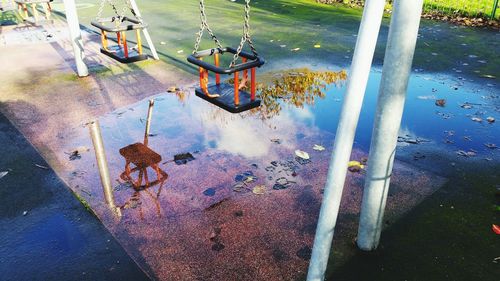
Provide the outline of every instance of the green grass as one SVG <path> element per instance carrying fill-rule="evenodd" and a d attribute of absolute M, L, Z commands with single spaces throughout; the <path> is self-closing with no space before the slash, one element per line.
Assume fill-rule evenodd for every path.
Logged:
<path fill-rule="evenodd" d="M 484 16 L 489 17 L 493 11 L 494 0 L 424 0 L 424 11 L 436 11 L 440 12 L 444 14 L 458 14 L 462 15 L 475 17 L 476 16 Z M 496 18 L 500 17 L 497 13 Z"/>

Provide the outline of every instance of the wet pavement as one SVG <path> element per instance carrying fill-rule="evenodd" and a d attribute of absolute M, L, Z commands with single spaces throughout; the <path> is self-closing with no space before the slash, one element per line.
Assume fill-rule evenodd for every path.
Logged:
<path fill-rule="evenodd" d="M 12 125 L 4 116 L 0 114 L 0 156 L 0 172 L 8 172 L 0 180 L 0 271 L 2 280 L 120 280 L 128 279 L 141 280 L 149 280 L 148 278 L 95 216 L 74 196 L 69 188 L 65 185 L 31 145 Z"/>

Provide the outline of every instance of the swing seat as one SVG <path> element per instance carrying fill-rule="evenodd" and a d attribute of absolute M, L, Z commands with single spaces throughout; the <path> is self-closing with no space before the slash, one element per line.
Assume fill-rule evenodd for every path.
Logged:
<path fill-rule="evenodd" d="M 261 102 L 260 100 L 255 98 L 255 85 L 252 86 L 253 95 L 240 89 L 235 96 L 235 86 L 228 83 L 215 83 L 217 84 L 207 85 L 207 89 L 210 94 L 216 94 L 220 97 L 210 97 L 205 94 L 201 87 L 196 89 L 195 90 L 195 95 L 215 105 L 216 106 L 232 113 L 240 113 L 260 106 Z M 249 70 L 253 70 L 257 67 L 262 66 L 265 62 L 263 59 L 255 55 L 243 51 L 238 55 L 245 60 L 244 61 L 231 67 L 224 68 L 217 65 L 211 64 L 204 61 L 201 59 L 204 57 L 227 53 L 233 54 L 237 54 L 237 50 L 230 47 L 220 49 L 218 48 L 200 51 L 193 54 L 188 57 L 188 61 L 193 64 L 198 66 L 202 69 L 216 73 L 218 82 L 218 75 L 223 74 L 227 75 L 243 71 L 245 73 Z M 253 73 L 252 78 L 253 84 L 255 84 L 255 78 Z M 239 81 L 235 81 L 235 83 L 239 83 Z"/>
<path fill-rule="evenodd" d="M 220 74 L 232 74 L 236 72 L 247 70 L 255 67 L 259 67 L 265 64 L 265 60 L 259 57 L 249 53 L 242 50 L 239 56 L 243 58 L 247 59 L 247 62 L 241 63 L 234 66 L 226 68 L 220 67 L 214 65 L 201 60 L 201 58 L 209 56 L 213 56 L 215 54 L 222 54 L 226 53 L 237 54 L 237 50 L 230 47 L 226 47 L 221 49 L 217 48 L 210 49 L 197 52 L 191 55 L 187 58 L 188 62 L 213 72 Z"/>
<path fill-rule="evenodd" d="M 138 20 L 126 17 L 123 18 L 122 22 L 118 25 L 106 25 L 112 23 L 117 19 L 113 17 L 108 18 L 104 18 L 97 21 L 92 21 L 91 24 L 101 30 L 101 33 L 104 34 L 107 32 L 115 33 L 119 33 L 128 31 L 141 30 L 147 27 L 147 24 L 143 23 Z M 101 47 L 100 52 L 122 63 L 131 63 L 146 60 L 148 59 L 148 55 L 144 54 L 134 49 L 127 49 L 127 52 L 125 52 L 126 45 L 125 47 L 119 44 L 114 46 Z M 142 43 L 139 41 L 138 45 Z"/>
<path fill-rule="evenodd" d="M 195 88 L 195 95 L 219 107 L 232 113 L 240 113 L 260 106 L 261 102 L 259 99 L 255 99 L 252 101 L 250 94 L 245 91 L 239 90 L 239 104 L 237 105 L 235 104 L 234 93 L 234 86 L 227 83 L 222 83 L 218 84 L 213 84 L 208 86 L 208 91 L 212 94 L 217 94 L 221 96 L 214 98 L 209 97 L 203 93 L 202 88 Z"/>

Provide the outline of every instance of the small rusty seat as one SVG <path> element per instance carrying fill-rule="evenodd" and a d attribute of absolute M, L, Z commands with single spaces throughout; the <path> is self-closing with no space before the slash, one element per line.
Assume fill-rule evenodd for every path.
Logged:
<path fill-rule="evenodd" d="M 135 189 L 144 189 L 161 182 L 165 180 L 168 176 L 165 172 L 160 169 L 158 165 L 162 160 L 161 156 L 142 143 L 136 143 L 127 146 L 119 150 L 120 154 L 126 159 L 125 170 L 120 176 L 123 180 L 131 182 Z M 154 182 L 149 181 L 147 170 L 149 166 L 156 172 L 157 178 Z M 139 171 L 138 180 L 136 181 L 132 178 L 131 173 Z M 146 184 L 142 185 L 144 175 L 145 183 Z M 129 167 L 132 164 L 136 166 L 133 168 Z"/>

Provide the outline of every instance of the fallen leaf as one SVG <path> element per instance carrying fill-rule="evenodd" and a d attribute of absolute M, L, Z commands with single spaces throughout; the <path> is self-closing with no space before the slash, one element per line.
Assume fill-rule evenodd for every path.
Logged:
<path fill-rule="evenodd" d="M 291 51 L 296 52 L 300 50 L 300 48 L 295 48 L 291 49 Z"/>
<path fill-rule="evenodd" d="M 321 45 L 320 44 L 316 44 L 315 43 L 314 48 L 321 48 Z"/>
<path fill-rule="evenodd" d="M 28 213 L 28 211 L 23 211 L 23 216 L 26 216 Z"/>
<path fill-rule="evenodd" d="M 493 232 L 498 235 L 500 235 L 500 226 L 493 224 L 492 227 Z"/>
<path fill-rule="evenodd" d="M 358 161 L 351 161 L 349 162 L 348 163 L 348 168 L 354 167 L 358 167 L 362 169 L 364 169 L 365 166 Z"/>
<path fill-rule="evenodd" d="M 303 159 L 308 160 L 310 159 L 310 157 L 308 153 L 300 150 L 296 150 L 295 152 L 296 156 Z"/>
<path fill-rule="evenodd" d="M 4 171 L 0 172 L 0 179 L 7 175 L 8 173 L 8 171 Z"/>
<path fill-rule="evenodd" d="M 263 185 L 257 185 L 259 186 L 255 186 L 252 190 L 253 193 L 257 195 L 260 195 L 265 194 L 266 187 Z"/>
<path fill-rule="evenodd" d="M 438 99 L 435 101 L 435 105 L 437 106 L 444 107 L 446 103 L 446 100 L 444 99 Z"/>
<path fill-rule="evenodd" d="M 320 145 L 315 144 L 313 147 L 313 150 L 320 151 L 324 151 L 325 149 L 326 148 Z"/>
<path fill-rule="evenodd" d="M 178 50 L 177 53 L 180 54 L 184 52 L 183 50 Z"/>
<path fill-rule="evenodd" d="M 161 40 L 160 45 L 166 45 L 166 42 L 162 41 Z"/>
<path fill-rule="evenodd" d="M 180 90 L 180 88 L 173 86 L 171 88 L 170 86 L 167 90 L 168 93 L 174 93 Z"/>
<path fill-rule="evenodd" d="M 486 121 L 487 119 L 487 122 L 492 123 L 496 122 L 495 121 L 495 118 L 491 117 L 487 117 Z"/>
<path fill-rule="evenodd" d="M 482 122 L 483 120 L 481 118 L 477 117 L 472 117 L 471 120 L 475 122 Z"/>
<path fill-rule="evenodd" d="M 486 78 L 494 79 L 497 78 L 493 75 L 483 74 L 485 75 L 481 75 L 481 77 Z"/>

